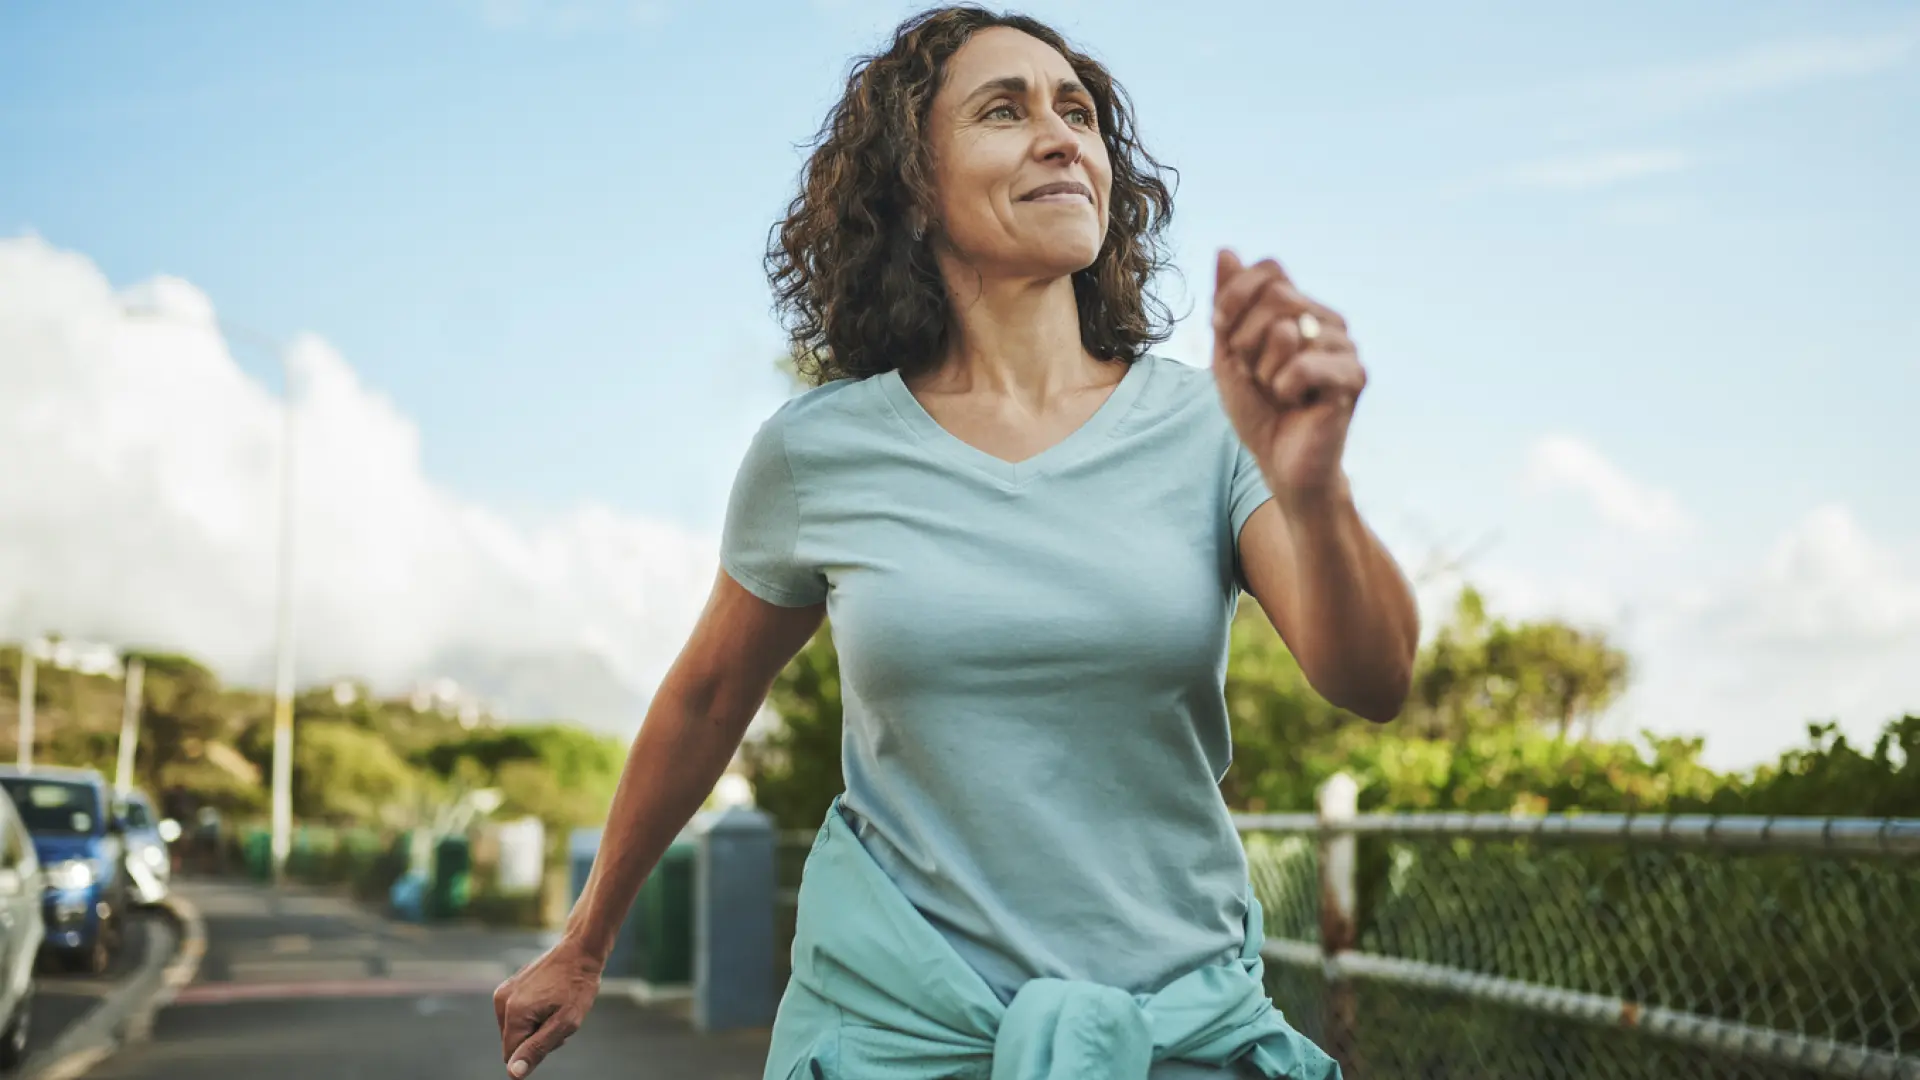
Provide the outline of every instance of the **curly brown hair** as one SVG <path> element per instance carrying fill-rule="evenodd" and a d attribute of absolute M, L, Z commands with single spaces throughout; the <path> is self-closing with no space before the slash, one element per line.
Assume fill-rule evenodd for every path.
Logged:
<path fill-rule="evenodd" d="M 920 371 L 945 355 L 953 329 L 945 286 L 930 245 L 910 235 L 907 223 L 915 211 L 931 222 L 935 204 L 930 153 L 924 134 L 946 63 L 976 32 L 993 26 L 1017 29 L 1055 48 L 1095 99 L 1098 125 L 1113 164 L 1109 231 L 1094 264 L 1073 275 L 1083 344 L 1096 358 L 1131 361 L 1171 335 L 1172 316 L 1148 286 L 1170 263 L 1163 236 L 1172 212 L 1172 191 L 1161 175 L 1178 173 L 1153 159 L 1135 134 L 1129 98 L 1101 63 L 1073 49 L 1058 32 L 1032 18 L 969 6 L 933 8 L 901 22 L 886 50 L 855 61 L 843 95 L 822 125 L 786 216 L 771 229 L 765 263 L 797 372 L 812 385 L 900 370 Z"/>

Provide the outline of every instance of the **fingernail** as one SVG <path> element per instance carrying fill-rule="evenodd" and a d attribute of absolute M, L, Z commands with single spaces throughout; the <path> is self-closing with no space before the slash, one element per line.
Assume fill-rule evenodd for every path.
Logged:
<path fill-rule="evenodd" d="M 511 1076 L 515 1078 L 522 1078 L 526 1076 L 529 1070 L 528 1063 L 524 1060 L 516 1060 L 510 1064 L 508 1071 Z"/>

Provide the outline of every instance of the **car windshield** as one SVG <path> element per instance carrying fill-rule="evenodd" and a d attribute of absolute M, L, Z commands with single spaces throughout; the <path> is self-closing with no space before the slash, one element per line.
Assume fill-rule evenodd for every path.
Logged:
<path fill-rule="evenodd" d="M 0 780 L 15 806 L 23 823 L 30 833 L 84 835 L 95 833 L 99 821 L 99 803 L 96 791 L 92 786 L 82 783 L 22 777 L 7 777 Z"/>
<path fill-rule="evenodd" d="M 123 817 L 128 828 L 132 830 L 150 830 L 153 826 L 152 817 L 146 804 L 138 800 L 128 800 L 123 807 Z"/>

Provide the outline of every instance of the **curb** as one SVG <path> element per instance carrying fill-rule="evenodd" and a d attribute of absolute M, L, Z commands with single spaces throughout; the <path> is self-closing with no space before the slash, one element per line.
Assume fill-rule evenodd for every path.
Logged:
<path fill-rule="evenodd" d="M 143 1042 L 150 1037 L 154 1018 L 158 1012 L 172 1002 L 196 977 L 206 952 L 207 940 L 204 921 L 197 907 L 183 897 L 171 893 L 160 905 L 179 923 L 180 939 L 174 957 L 161 971 L 159 985 L 146 1000 L 130 1011 L 124 1034 L 125 1042 Z"/>
<path fill-rule="evenodd" d="M 75 1080 L 123 1046 L 149 1037 L 154 1014 L 195 976 L 206 948 L 204 924 L 197 910 L 185 900 L 170 896 L 158 906 L 169 918 L 155 925 L 138 970 L 43 1051 L 39 1062 L 29 1062 L 19 1075 L 20 1080 Z"/>

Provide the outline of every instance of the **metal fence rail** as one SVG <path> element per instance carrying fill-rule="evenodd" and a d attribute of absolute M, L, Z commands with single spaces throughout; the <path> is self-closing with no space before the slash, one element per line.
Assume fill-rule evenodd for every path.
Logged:
<path fill-rule="evenodd" d="M 1872 1078 L 1920 1080 L 1920 820 L 1670 817 L 1603 815 L 1355 815 L 1350 782 L 1335 778 L 1316 815 L 1249 815 L 1238 819 L 1268 921 L 1270 980 L 1276 1001 L 1295 1023 L 1341 1058 L 1350 1077 L 1588 1077 Z"/>

